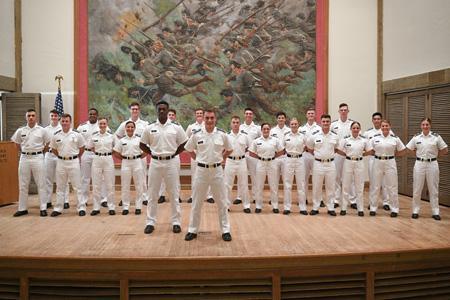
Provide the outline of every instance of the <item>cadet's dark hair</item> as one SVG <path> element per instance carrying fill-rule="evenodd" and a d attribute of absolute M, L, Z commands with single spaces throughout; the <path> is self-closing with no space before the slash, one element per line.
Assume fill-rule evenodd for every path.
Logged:
<path fill-rule="evenodd" d="M 277 119 L 279 116 L 284 116 L 286 118 L 287 117 L 285 112 L 281 111 L 279 112 L 277 112 L 276 115 Z"/>
<path fill-rule="evenodd" d="M 161 100 L 157 102 L 155 106 L 158 107 L 160 105 L 166 105 L 167 107 L 168 108 L 169 108 L 169 104 L 168 102 L 164 100 Z"/>
<path fill-rule="evenodd" d="M 341 103 L 339 106 L 339 108 L 344 107 L 344 106 L 347 107 L 349 106 L 345 103 Z"/>
<path fill-rule="evenodd" d="M 320 118 L 321 119 L 330 119 L 331 121 L 331 116 L 328 114 L 322 114 Z"/>
<path fill-rule="evenodd" d="M 171 108 L 172 109 L 168 109 L 168 112 L 173 112 L 176 116 L 177 113 L 175 109 Z"/>
<path fill-rule="evenodd" d="M 244 109 L 244 112 L 249 111 L 254 112 L 254 110 L 252 108 L 248 107 Z"/>
<path fill-rule="evenodd" d="M 125 128 L 128 124 L 132 123 L 130 124 L 133 124 L 134 127 L 136 127 L 135 122 L 131 120 L 128 120 L 125 124 Z"/>
<path fill-rule="evenodd" d="M 423 121 L 427 121 L 431 126 L 432 123 L 431 118 L 427 117 L 424 117 L 421 121 L 420 123 L 425 122 Z"/>
<path fill-rule="evenodd" d="M 90 107 L 88 111 L 92 111 L 92 110 L 96 112 L 98 115 L 98 110 L 95 108 L 91 107 L 91 109 Z"/>
<path fill-rule="evenodd" d="M 66 113 L 65 113 L 61 115 L 61 119 L 64 118 L 69 118 L 70 121 L 72 121 L 72 118 L 70 114 Z"/>
<path fill-rule="evenodd" d="M 140 104 L 137 102 L 133 102 L 129 105 L 129 109 L 130 108 L 134 106 L 138 106 L 140 109 Z"/>
<path fill-rule="evenodd" d="M 360 127 L 358 128 L 361 128 L 361 126 L 359 122 L 357 121 L 353 121 L 351 124 L 350 128 L 354 127 L 352 126 L 356 124 Z"/>
<path fill-rule="evenodd" d="M 52 114 L 50 113 L 58 114 L 58 111 L 56 109 L 52 109 L 52 111 L 51 109 L 49 113 Z"/>
<path fill-rule="evenodd" d="M 36 112 L 36 110 L 32 108 L 30 109 L 29 110 L 28 108 L 27 113 L 30 112 Z"/>
<path fill-rule="evenodd" d="M 231 120 L 236 119 L 238 119 L 240 122 L 240 117 L 236 115 L 233 115 L 231 118 Z"/>
<path fill-rule="evenodd" d="M 261 131 L 265 125 L 268 125 L 270 129 L 270 124 L 266 122 L 264 122 L 263 124 L 262 122 L 260 129 L 261 127 Z"/>
<path fill-rule="evenodd" d="M 381 112 L 376 112 L 372 114 L 372 119 L 376 116 L 380 116 L 380 118 L 383 118 L 383 116 Z"/>

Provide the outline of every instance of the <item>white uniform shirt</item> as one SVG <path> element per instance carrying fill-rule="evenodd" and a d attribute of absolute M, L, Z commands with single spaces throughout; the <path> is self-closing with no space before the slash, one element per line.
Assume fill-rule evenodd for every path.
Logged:
<path fill-rule="evenodd" d="M 251 147 L 250 145 L 249 151 L 250 151 L 256 154 L 261 158 L 262 158 L 266 159 L 275 157 L 276 153 L 283 150 L 284 149 L 282 143 L 278 138 L 271 136 L 270 135 L 267 139 L 262 136 L 252 142 Z"/>
<path fill-rule="evenodd" d="M 115 139 L 114 135 L 107 131 L 105 133 L 95 132 L 92 135 L 92 136 L 88 142 L 88 148 L 92 149 L 93 148 L 96 154 L 97 153 L 101 153 L 103 154 L 112 152 L 112 150 L 115 144 Z"/>
<path fill-rule="evenodd" d="M 189 139 L 185 146 L 185 149 L 190 152 L 196 152 L 196 161 L 207 164 L 220 163 L 223 161 L 223 152 L 224 150 L 228 151 L 233 150 L 232 146 L 230 142 L 226 133 L 222 130 L 215 127 L 212 133 L 208 133 L 205 128 L 195 132 Z"/>
<path fill-rule="evenodd" d="M 283 143 L 282 144 L 288 154 L 293 155 L 299 155 L 303 153 L 304 152 L 304 148 L 306 144 L 306 138 L 305 134 L 299 131 L 296 133 L 290 132 L 285 135 L 283 139 Z"/>
<path fill-rule="evenodd" d="M 79 154 L 80 148 L 85 146 L 85 140 L 81 134 L 75 130 L 70 129 L 67 133 L 64 133 L 63 130 L 56 132 L 53 136 L 50 143 L 50 148 L 58 150 L 58 156 L 63 157 L 71 157 Z"/>
<path fill-rule="evenodd" d="M 98 122 L 94 123 L 93 124 L 88 121 L 78 126 L 77 131 L 82 135 L 86 142 L 88 142 L 91 138 L 91 137 L 94 132 L 98 132 L 99 130 Z M 90 149 L 89 147 L 86 148 Z"/>
<path fill-rule="evenodd" d="M 310 123 L 307 123 L 299 128 L 299 131 L 305 134 L 306 138 L 308 138 L 312 133 L 318 131 L 316 130 L 321 130 L 321 127 L 315 122 L 311 125 L 308 124 Z"/>
<path fill-rule="evenodd" d="M 290 132 L 290 128 L 285 125 L 283 128 L 281 128 L 277 125 L 278 126 L 273 127 L 270 132 L 270 135 L 276 137 L 281 140 L 282 140 L 285 134 L 289 132 Z"/>
<path fill-rule="evenodd" d="M 250 139 L 251 142 L 261 136 L 261 131 L 260 126 L 256 125 L 252 120 L 252 123 L 249 125 L 248 126 L 245 122 L 241 124 L 239 130 L 244 130 L 248 135 Z"/>
<path fill-rule="evenodd" d="M 376 156 L 395 156 L 395 150 L 400 151 L 406 148 L 400 139 L 400 138 L 390 133 L 386 138 L 383 134 L 376 134 L 370 141 L 369 150 L 374 150 Z"/>
<path fill-rule="evenodd" d="M 42 127 L 36 124 L 32 129 L 27 125 L 16 130 L 15 134 L 11 138 L 12 141 L 21 146 L 21 152 L 42 152 L 46 144 L 50 142 L 51 136 L 49 136 L 46 130 Z"/>
<path fill-rule="evenodd" d="M 148 122 L 138 118 L 136 122 L 134 122 L 135 124 L 135 128 L 134 135 L 140 137 L 141 137 L 145 129 L 149 124 Z M 130 121 L 132 121 L 131 118 L 121 123 L 115 133 L 116 136 L 120 139 L 126 136 L 126 131 L 125 127 L 127 122 Z"/>
<path fill-rule="evenodd" d="M 437 158 L 439 150 L 444 149 L 448 147 L 447 145 L 440 135 L 436 134 L 438 133 L 431 132 L 427 135 L 424 135 L 422 131 L 422 133 L 418 134 L 412 138 L 406 146 L 409 150 L 416 150 L 416 156 L 419 158 L 428 159 Z"/>
<path fill-rule="evenodd" d="M 188 126 L 186 130 L 186 135 L 189 139 L 191 137 L 193 133 L 204 128 L 204 123 L 196 123 L 198 122 L 194 123 L 189 125 Z"/>
<path fill-rule="evenodd" d="M 56 132 L 63 129 L 62 128 L 62 127 L 60 123 L 58 122 L 56 126 L 52 126 L 51 124 L 45 127 L 45 129 L 50 138 L 51 139 Z"/>
<path fill-rule="evenodd" d="M 340 119 L 337 120 L 332 122 L 330 127 L 330 131 L 331 130 L 337 134 L 339 139 L 341 139 L 349 135 L 351 135 L 351 123 L 353 123 L 353 120 L 349 119 L 348 119 L 344 122 L 340 121 L 342 120 Z"/>
<path fill-rule="evenodd" d="M 317 130 L 313 132 L 307 140 L 307 148 L 314 150 L 314 157 L 318 159 L 330 159 L 335 157 L 335 150 L 338 146 L 339 140 L 338 135 L 330 130 L 326 135 L 322 130 Z"/>
<path fill-rule="evenodd" d="M 132 157 L 137 156 L 142 154 L 142 150 L 140 148 L 140 142 L 141 138 L 135 135 L 134 134 L 131 138 L 127 135 L 126 135 L 117 142 L 114 147 L 113 150 L 121 154 L 122 156 L 127 157 Z"/>
<path fill-rule="evenodd" d="M 241 130 L 236 134 L 232 131 L 228 133 L 228 137 L 230 142 L 232 146 L 233 151 L 231 155 L 233 157 L 240 157 L 245 155 L 247 149 L 250 145 L 250 141 L 248 135 L 245 131 Z"/>
<path fill-rule="evenodd" d="M 359 135 L 355 138 L 351 135 L 344 138 L 344 139 L 340 140 L 339 144 L 338 149 L 342 151 L 346 154 L 346 156 L 353 158 L 359 158 L 363 157 L 363 155 L 364 151 L 368 151 L 369 147 L 370 148 L 369 144 L 369 140 Z"/>
<path fill-rule="evenodd" d="M 152 155 L 159 156 L 168 156 L 173 155 L 176 151 L 180 144 L 184 143 L 188 139 L 182 127 L 176 123 L 173 123 L 168 119 L 165 124 L 161 124 L 158 120 L 149 125 L 144 132 L 141 138 L 141 143 L 149 145 Z"/>

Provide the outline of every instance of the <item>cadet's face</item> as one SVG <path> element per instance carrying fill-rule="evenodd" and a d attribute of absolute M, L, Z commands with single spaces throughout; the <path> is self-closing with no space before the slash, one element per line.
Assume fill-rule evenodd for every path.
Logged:
<path fill-rule="evenodd" d="M 268 125 L 264 125 L 261 130 L 262 130 L 263 137 L 265 138 L 269 137 L 270 133 L 270 126 Z"/>
<path fill-rule="evenodd" d="M 96 123 L 98 118 L 98 113 L 94 110 L 90 110 L 89 113 L 89 122 L 92 123 Z"/>
<path fill-rule="evenodd" d="M 315 119 L 315 111 L 311 110 L 309 110 L 308 112 L 307 110 L 306 116 L 308 121 L 314 121 Z"/>
<path fill-rule="evenodd" d="M 139 117 L 140 113 L 140 109 L 139 106 L 132 106 L 130 109 L 130 114 L 133 119 Z"/>
<path fill-rule="evenodd" d="M 351 128 L 352 134 L 354 136 L 358 136 L 360 132 L 360 126 L 358 124 L 354 124 Z"/>
<path fill-rule="evenodd" d="M 208 129 L 212 129 L 215 125 L 216 123 L 216 118 L 215 113 L 211 112 L 206 112 L 204 116 L 205 127 Z"/>
<path fill-rule="evenodd" d="M 71 123 L 71 119 L 68 117 L 62 117 L 60 121 L 63 131 L 67 132 L 70 128 Z"/>
<path fill-rule="evenodd" d="M 381 130 L 384 136 L 387 136 L 389 133 L 391 128 L 390 124 L 386 122 L 382 122 L 381 125 Z"/>
<path fill-rule="evenodd" d="M 55 123 L 54 124 L 58 122 L 59 118 L 58 114 L 54 113 L 50 113 L 50 119 L 51 123 Z"/>
<path fill-rule="evenodd" d="M 328 129 L 330 128 L 331 120 L 328 118 L 322 118 L 321 121 L 321 125 L 323 129 Z"/>
<path fill-rule="evenodd" d="M 176 121 L 176 115 L 175 113 L 171 111 L 172 112 L 168 112 L 168 118 L 172 121 Z"/>
<path fill-rule="evenodd" d="M 296 120 L 291 120 L 290 123 L 290 127 L 292 132 L 296 133 L 298 131 L 299 125 L 298 121 Z"/>
<path fill-rule="evenodd" d="M 235 131 L 239 130 L 240 124 L 240 120 L 238 119 L 232 119 L 231 122 L 231 128 L 234 132 Z"/>
<path fill-rule="evenodd" d="M 341 120 L 346 120 L 348 116 L 349 110 L 347 106 L 341 106 L 343 107 L 339 108 L 339 112 L 338 110 Z"/>
<path fill-rule="evenodd" d="M 421 122 L 421 128 L 424 133 L 428 133 L 429 132 L 431 128 L 431 124 L 426 120 L 425 120 Z"/>
<path fill-rule="evenodd" d="M 37 121 L 36 118 L 36 113 L 34 112 L 27 112 L 26 117 L 27 122 L 30 127 L 34 126 L 35 125 Z"/>
<path fill-rule="evenodd" d="M 246 111 L 245 112 L 245 118 L 247 122 L 247 123 L 251 123 L 253 121 L 253 117 L 254 115 L 252 111 L 248 110 Z"/>
<path fill-rule="evenodd" d="M 134 133 L 135 129 L 135 125 L 132 123 L 128 123 L 125 128 L 126 130 L 127 135 L 130 137 L 132 137 Z"/>
<path fill-rule="evenodd" d="M 279 115 L 277 118 L 277 122 L 279 126 L 284 126 L 286 121 L 286 117 L 283 115 Z"/>
<path fill-rule="evenodd" d="M 376 115 L 378 116 L 374 116 L 372 119 L 372 122 L 375 128 L 378 128 L 376 129 L 380 128 L 381 124 L 381 120 L 382 120 L 380 116 Z"/>
<path fill-rule="evenodd" d="M 101 119 L 98 124 L 99 126 L 100 131 L 105 132 L 108 125 L 107 120 L 105 119 Z"/>
<path fill-rule="evenodd" d="M 157 108 L 158 118 L 161 119 L 167 119 L 168 110 L 168 106 L 165 104 L 160 104 L 160 106 L 159 104 Z"/>
<path fill-rule="evenodd" d="M 195 114 L 196 120 L 198 123 L 202 123 L 203 122 L 204 112 L 202 110 L 198 110 L 194 112 L 196 113 Z"/>

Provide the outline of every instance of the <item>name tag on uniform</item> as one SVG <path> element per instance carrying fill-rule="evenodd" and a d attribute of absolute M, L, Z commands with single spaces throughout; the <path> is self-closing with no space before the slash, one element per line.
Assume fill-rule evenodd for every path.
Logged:
<path fill-rule="evenodd" d="M 152 133 L 157 132 L 159 131 L 156 130 L 151 130 Z"/>
<path fill-rule="evenodd" d="M 257 143 L 257 145 L 262 145 L 262 143 Z"/>
<path fill-rule="evenodd" d="M 351 147 L 353 145 L 349 144 L 346 144 L 346 147 Z"/>
<path fill-rule="evenodd" d="M 199 140 L 197 144 L 203 144 L 204 142 L 202 139 L 200 142 Z"/>
<path fill-rule="evenodd" d="M 423 142 L 420 141 L 418 142 L 415 143 L 417 144 L 421 144 Z"/>
<path fill-rule="evenodd" d="M 319 143 L 323 142 L 321 141 L 323 140 L 317 140 L 314 142 Z"/>
<path fill-rule="evenodd" d="M 380 143 L 380 140 L 375 140 L 374 143 Z"/>
<path fill-rule="evenodd" d="M 94 142 L 98 142 L 100 140 L 97 139 L 95 140 L 92 141 Z"/>
<path fill-rule="evenodd" d="M 26 134 L 21 134 L 21 137 L 26 137 Z"/>
<path fill-rule="evenodd" d="M 59 140 L 56 140 L 56 142 L 61 142 L 61 139 L 57 139 Z"/>
<path fill-rule="evenodd" d="M 290 139 L 286 139 L 286 141 L 290 141 Z"/>
<path fill-rule="evenodd" d="M 127 143 L 122 143 L 123 146 L 127 145 Z"/>

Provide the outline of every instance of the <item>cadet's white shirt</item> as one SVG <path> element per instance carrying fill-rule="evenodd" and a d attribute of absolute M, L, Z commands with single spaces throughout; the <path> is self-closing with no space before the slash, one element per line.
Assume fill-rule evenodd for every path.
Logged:
<path fill-rule="evenodd" d="M 395 156 L 395 150 L 400 151 L 406 148 L 400 139 L 400 138 L 390 133 L 386 138 L 383 134 L 376 134 L 370 141 L 369 150 L 374 150 L 376 156 Z"/>
<path fill-rule="evenodd" d="M 271 136 L 265 138 L 262 136 L 252 142 L 252 143 L 249 150 L 250 151 L 256 154 L 261 158 L 265 158 L 266 159 L 275 157 L 276 153 L 283 150 L 284 149 L 282 143 L 278 138 Z"/>
<path fill-rule="evenodd" d="M 241 124 L 239 130 L 244 130 L 248 135 L 250 139 L 251 142 L 261 136 L 261 131 L 260 126 L 257 125 L 252 121 L 250 125 L 247 125 L 245 122 Z"/>
<path fill-rule="evenodd" d="M 278 126 L 273 127 L 270 132 L 270 135 L 276 137 L 281 140 L 282 140 L 285 134 L 289 132 L 290 132 L 290 128 L 285 125 L 283 128 L 281 128 L 277 125 Z"/>
<path fill-rule="evenodd" d="M 351 130 L 350 126 L 353 121 L 354 120 L 348 119 L 344 122 L 340 121 L 342 120 L 340 119 L 337 120 L 332 122 L 330 128 L 331 131 L 335 132 L 338 136 L 339 139 L 341 139 L 345 137 L 346 136 L 351 135 Z"/>
<path fill-rule="evenodd" d="M 373 128 L 371 128 L 365 131 L 362 135 L 364 137 L 369 140 L 370 140 L 377 134 L 382 134 L 381 127 L 379 129 Z M 394 135 L 394 134 L 392 130 L 390 130 L 390 134 Z"/>
<path fill-rule="evenodd" d="M 189 138 L 191 137 L 193 133 L 203 128 L 204 128 L 204 123 L 199 123 L 195 122 L 195 123 L 188 125 L 188 126 L 185 133 L 187 134 L 185 135 Z"/>
<path fill-rule="evenodd" d="M 79 154 L 80 148 L 85 146 L 85 140 L 82 135 L 78 132 L 74 130 L 70 129 L 66 134 L 63 130 L 58 131 L 54 134 L 50 143 L 50 147 L 57 150 L 59 156 L 64 157 L 71 157 Z"/>
<path fill-rule="evenodd" d="M 195 132 L 189 139 L 185 146 L 185 149 L 190 152 L 196 152 L 196 161 L 200 163 L 212 164 L 213 163 L 221 163 L 223 160 L 223 150 L 229 151 L 233 149 L 231 144 L 226 133 L 222 130 L 215 127 L 212 133 L 208 133 L 205 128 Z"/>
<path fill-rule="evenodd" d="M 321 130 L 321 127 L 315 122 L 311 125 L 308 124 L 310 123 L 307 123 L 299 128 L 299 131 L 305 134 L 306 138 L 307 138 L 314 132 L 318 130 Z"/>
<path fill-rule="evenodd" d="M 50 138 L 51 139 L 56 132 L 63 129 L 62 128 L 62 127 L 60 123 L 58 122 L 56 126 L 52 126 L 51 124 L 45 127 L 45 129 L 47 132 Z"/>
<path fill-rule="evenodd" d="M 16 130 L 14 134 L 10 139 L 17 144 L 20 144 L 22 152 L 38 152 L 42 151 L 47 143 L 50 142 L 51 136 L 49 136 L 46 130 L 42 127 L 37 124 L 32 128 L 27 125 Z"/>
<path fill-rule="evenodd" d="M 182 127 L 176 123 L 173 123 L 168 119 L 165 124 L 161 124 L 158 120 L 150 124 L 146 129 L 143 134 L 141 138 L 141 143 L 149 145 L 152 155 L 159 156 L 168 156 L 173 155 L 176 151 L 180 144 L 184 143 L 188 139 Z"/>
<path fill-rule="evenodd" d="M 112 150 L 115 144 L 115 139 L 114 135 L 107 131 L 106 132 L 102 134 L 103 133 L 97 132 L 93 133 L 89 141 L 88 142 L 88 148 L 94 148 L 95 153 L 108 153 L 112 152 Z"/>
<path fill-rule="evenodd" d="M 339 144 L 338 149 L 346 153 L 346 156 L 354 158 L 358 158 L 363 156 L 364 151 L 368 151 L 369 147 L 370 148 L 369 144 L 369 140 L 359 135 L 355 138 L 351 135 L 344 138 L 344 139 L 340 140 Z"/>
<path fill-rule="evenodd" d="M 149 124 L 148 122 L 139 118 L 134 122 L 135 124 L 135 128 L 134 135 L 140 137 L 141 137 L 145 129 Z M 120 139 L 126 136 L 126 131 L 125 126 L 128 121 L 132 121 L 131 117 L 130 119 L 127 120 L 121 123 L 115 133 L 116 136 Z"/>
<path fill-rule="evenodd" d="M 228 137 L 233 149 L 231 156 L 236 157 L 240 157 L 245 155 L 247 147 L 248 149 L 249 147 L 251 142 L 249 139 L 248 135 L 245 131 L 241 130 L 236 134 L 232 131 L 228 133 Z"/>
<path fill-rule="evenodd" d="M 129 157 L 137 156 L 142 154 L 142 150 L 140 148 L 140 142 L 141 138 L 138 136 L 134 135 L 130 138 L 127 134 L 117 142 L 114 147 L 113 150 L 121 154 L 122 156 Z"/>
<path fill-rule="evenodd" d="M 95 124 L 94 122 L 93 124 L 88 121 L 78 126 L 77 131 L 82 135 L 86 142 L 87 142 L 90 140 L 93 133 L 99 131 L 98 120 Z"/>
<path fill-rule="evenodd" d="M 282 141 L 282 144 L 288 154 L 293 155 L 298 155 L 303 153 L 304 152 L 304 148 L 306 144 L 306 135 L 299 131 L 296 133 L 290 132 L 285 135 Z"/>
<path fill-rule="evenodd" d="M 326 135 L 322 130 L 316 130 L 307 140 L 307 148 L 314 150 L 314 157 L 318 159 L 330 159 L 335 157 L 335 150 L 338 146 L 339 140 L 338 135 L 330 130 Z"/>
<path fill-rule="evenodd" d="M 425 136 L 423 132 L 413 137 L 406 146 L 409 150 L 416 150 L 416 156 L 419 158 L 429 159 L 438 157 L 438 151 L 444 149 L 448 147 L 444 140 L 443 140 L 441 136 L 436 133 L 430 131 L 428 135 Z"/>

